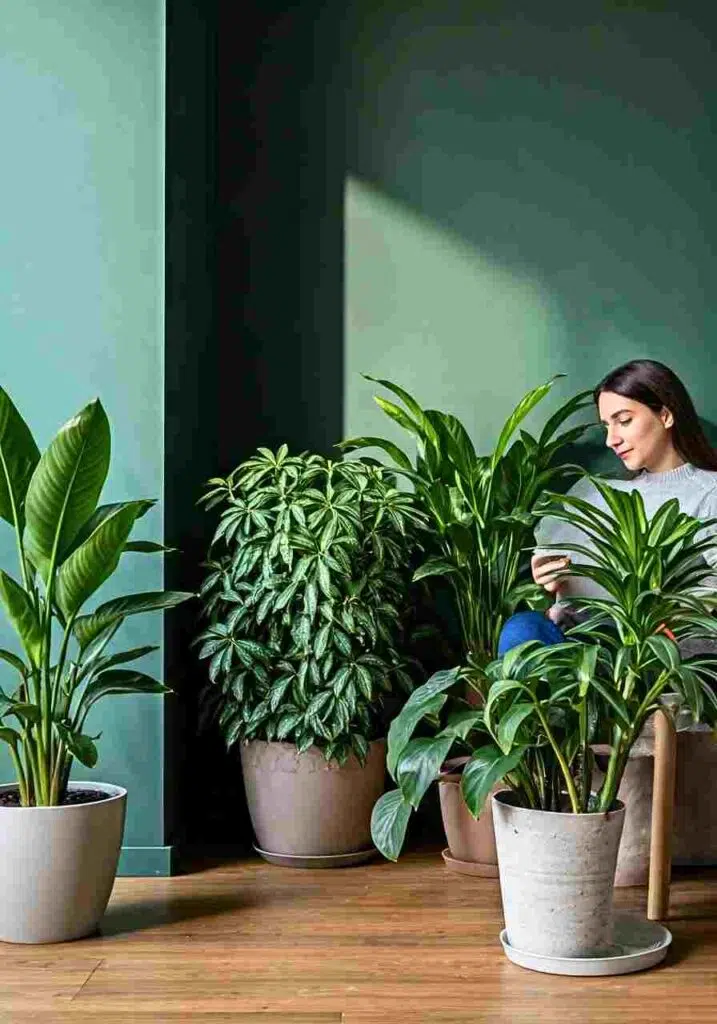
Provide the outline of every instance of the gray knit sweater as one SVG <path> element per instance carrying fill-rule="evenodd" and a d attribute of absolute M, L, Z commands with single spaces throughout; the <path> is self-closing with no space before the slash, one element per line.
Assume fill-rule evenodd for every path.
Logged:
<path fill-rule="evenodd" d="M 643 498 L 647 516 L 651 517 L 661 505 L 671 498 L 678 498 L 681 511 L 701 520 L 717 518 L 717 472 L 699 469 L 689 464 L 685 464 L 675 469 L 661 473 L 641 472 L 631 480 L 610 480 L 611 486 L 624 491 L 638 490 Z M 547 517 L 539 521 L 536 531 L 536 553 L 543 554 L 554 553 L 559 556 L 560 550 L 551 551 L 543 549 L 543 544 L 586 543 L 585 535 L 579 530 L 566 523 Z M 588 596 L 605 597 L 607 593 L 590 579 L 569 576 L 561 593 L 561 603 L 569 603 L 570 597 Z M 608 510 L 602 496 L 588 479 L 582 478 L 567 492 L 584 499 L 599 508 Z M 717 546 L 705 556 L 709 564 L 717 569 Z M 587 563 L 585 556 L 565 550 L 574 563 Z M 711 527 L 709 533 L 715 535 L 717 542 L 717 527 Z"/>

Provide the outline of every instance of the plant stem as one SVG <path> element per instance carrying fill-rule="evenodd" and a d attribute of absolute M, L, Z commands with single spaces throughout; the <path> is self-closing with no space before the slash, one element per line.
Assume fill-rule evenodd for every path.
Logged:
<path fill-rule="evenodd" d="M 552 747 L 563 775 L 572 810 L 575 814 L 580 813 L 580 804 L 575 784 L 568 765 L 560 748 L 560 746 L 555 739 L 548 723 L 547 718 L 544 714 L 539 702 L 535 701 L 536 711 L 540 719 L 547 738 Z"/>

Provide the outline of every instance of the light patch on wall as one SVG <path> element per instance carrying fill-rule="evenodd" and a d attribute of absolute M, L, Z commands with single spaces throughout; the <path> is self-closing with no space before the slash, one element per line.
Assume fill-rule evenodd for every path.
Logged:
<path fill-rule="evenodd" d="M 538 282 L 498 264 L 450 232 L 356 177 L 347 179 L 345 198 L 345 436 L 380 434 L 405 443 L 405 436 L 371 401 L 377 386 L 360 379 L 361 372 L 391 379 L 413 393 L 423 405 L 456 413 L 464 422 L 480 451 L 490 448 L 505 417 L 524 392 L 560 370 L 559 358 L 567 343 L 562 316 L 550 294 Z M 571 392 L 561 388 L 561 401 Z"/>

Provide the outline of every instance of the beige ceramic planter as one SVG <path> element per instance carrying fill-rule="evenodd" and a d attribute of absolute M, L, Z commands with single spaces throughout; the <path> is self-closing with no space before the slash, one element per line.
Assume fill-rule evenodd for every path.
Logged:
<path fill-rule="evenodd" d="M 460 787 L 461 773 L 455 770 L 467 762 L 468 758 L 456 758 L 446 762 L 438 782 L 442 819 L 448 847 L 443 856 L 447 867 L 458 872 L 486 877 L 498 877 L 498 865 L 493 824 L 491 799 L 487 800 L 483 811 L 477 820 L 471 815 L 462 796 Z M 501 783 L 491 792 L 499 792 L 505 785 Z"/>
<path fill-rule="evenodd" d="M 517 807 L 515 793 L 503 791 L 492 798 L 502 900 L 508 940 L 512 947 L 521 952 L 553 957 L 580 957 L 598 955 L 611 945 L 613 924 L 613 884 L 624 815 L 624 807 L 607 813 L 581 814 L 548 812 Z"/>
<path fill-rule="evenodd" d="M 124 826 L 127 790 L 117 786 L 93 782 L 73 782 L 69 789 L 94 789 L 109 794 L 109 798 L 95 803 L 53 807 L 0 807 L 0 941 L 20 943 L 53 943 L 76 939 L 91 933 L 97 928 L 108 903 L 116 873 Z M 2 785 L 0 791 L 14 789 L 15 785 Z"/>
<path fill-rule="evenodd" d="M 386 750 L 385 739 L 370 743 L 366 764 L 362 766 L 353 755 L 341 766 L 334 762 L 326 763 L 322 751 L 313 746 L 300 755 L 293 743 L 253 741 L 241 745 L 241 760 L 248 806 L 257 842 L 257 849 L 267 860 L 302 867 L 326 867 L 347 865 L 373 855 L 375 851 L 371 840 L 370 823 L 373 806 L 384 791 Z"/>

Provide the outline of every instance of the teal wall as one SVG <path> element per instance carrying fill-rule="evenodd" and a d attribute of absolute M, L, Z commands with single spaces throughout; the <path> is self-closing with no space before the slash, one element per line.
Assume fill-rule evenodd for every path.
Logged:
<path fill-rule="evenodd" d="M 373 386 L 360 380 L 360 371 L 401 381 L 426 404 L 459 414 L 483 449 L 493 442 L 500 421 L 523 392 L 556 371 L 570 374 L 561 395 L 592 385 L 611 368 L 632 357 L 650 357 L 666 361 L 683 377 L 704 417 L 717 421 L 716 353 L 717 301 L 714 286 L 717 216 L 713 190 L 717 88 L 714 15 L 697 5 L 673 2 L 489 3 L 429 0 L 409 6 L 388 0 L 380 5 L 357 0 L 344 30 L 353 83 L 347 108 L 345 429 L 349 433 L 400 433 L 372 404 Z"/>
<path fill-rule="evenodd" d="M 104 498 L 110 500 L 163 495 L 164 159 L 163 155 L 164 7 L 162 0 L 25 0 L 4 6 L 0 27 L 0 120 L 4 129 L 0 175 L 4 202 L 0 226 L 0 380 L 29 422 L 42 449 L 71 414 L 99 394 L 113 427 L 113 460 Z M 74 774 L 124 784 L 129 793 L 123 869 L 141 873 L 166 871 L 163 794 L 163 708 L 161 698 L 121 698 L 99 706 L 92 727 L 102 733 L 98 768 Z M 118 574 L 101 595 L 163 587 L 162 562 L 142 555 L 126 555 Z M 128 621 L 120 635 L 127 645 L 162 644 L 162 622 L 158 616 Z M 162 510 L 160 506 L 142 521 L 137 536 L 162 537 Z M 0 564 L 14 566 L 10 531 L 0 531 Z M 161 652 L 145 662 L 147 670 L 162 675 Z M 0 640 L 7 647 L 13 642 L 3 629 Z M 0 777 L 11 777 L 5 760 Z"/>

